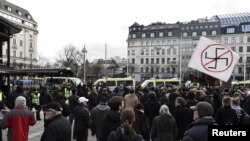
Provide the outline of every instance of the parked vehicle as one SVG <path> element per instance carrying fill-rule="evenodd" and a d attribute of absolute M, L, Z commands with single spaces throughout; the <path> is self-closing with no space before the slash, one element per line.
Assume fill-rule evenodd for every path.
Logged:
<path fill-rule="evenodd" d="M 175 78 L 171 78 L 173 79 L 152 79 L 146 80 L 141 84 L 142 88 L 149 87 L 154 87 L 165 86 L 169 85 L 170 86 L 179 86 L 181 83 L 181 81 Z"/>

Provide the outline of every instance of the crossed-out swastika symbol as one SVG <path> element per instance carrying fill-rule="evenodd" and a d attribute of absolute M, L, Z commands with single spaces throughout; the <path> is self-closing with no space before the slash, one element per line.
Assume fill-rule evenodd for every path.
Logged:
<path fill-rule="evenodd" d="M 220 44 L 209 44 L 201 53 L 201 64 L 204 69 L 210 72 L 222 72 L 227 70 L 232 65 L 233 59 L 233 55 L 231 50 L 224 46 Z"/>

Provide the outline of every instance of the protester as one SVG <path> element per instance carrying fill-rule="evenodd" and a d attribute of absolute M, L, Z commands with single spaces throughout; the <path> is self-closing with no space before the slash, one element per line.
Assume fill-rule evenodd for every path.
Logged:
<path fill-rule="evenodd" d="M 194 117 L 193 117 L 195 121 L 194 121 L 187 127 L 187 131 L 185 133 L 182 141 L 208 141 L 208 125 L 213 125 L 215 122 L 212 116 L 213 114 L 213 109 L 212 105 L 206 102 L 199 102 L 195 105 L 197 106 L 193 106 L 190 108 L 194 110 Z"/>
<path fill-rule="evenodd" d="M 135 106 L 134 110 L 135 114 L 134 130 L 135 128 L 136 133 L 142 135 L 145 141 L 150 141 L 150 134 L 149 121 L 147 117 L 145 116 L 144 112 L 144 108 L 143 104 L 139 103 Z"/>
<path fill-rule="evenodd" d="M 158 141 L 166 141 L 164 140 L 171 141 L 175 141 L 177 136 L 177 126 L 176 122 L 174 118 L 171 114 L 167 105 L 162 105 L 159 110 L 160 116 L 157 116 L 154 118 L 151 130 L 151 138 L 153 141 L 157 140 Z"/>
<path fill-rule="evenodd" d="M 15 100 L 15 107 L 9 112 L 8 112 L 5 114 L 1 124 L 3 129 L 8 128 L 9 128 L 7 138 L 8 136 L 8 141 L 28 141 L 28 138 L 29 126 L 33 126 L 36 122 L 34 115 L 35 114 L 31 112 L 26 105 L 26 101 L 25 97 L 22 96 L 18 96 Z"/>
<path fill-rule="evenodd" d="M 124 102 L 123 97 L 119 96 L 113 96 L 108 102 L 108 104 L 110 108 L 109 112 L 108 112 L 103 121 L 102 128 L 102 141 L 107 141 L 108 136 L 112 131 L 116 131 L 117 128 L 121 125 L 120 114 L 124 108 Z"/>
<path fill-rule="evenodd" d="M 61 111 L 62 111 L 61 105 L 57 102 L 53 102 L 49 103 L 42 107 L 45 113 L 45 129 L 43 133 L 40 141 L 71 141 L 71 126 L 69 121 L 63 116 L 62 115 Z"/>
<path fill-rule="evenodd" d="M 126 109 L 122 111 L 121 115 L 121 119 L 122 123 L 120 127 L 115 131 L 111 132 L 109 136 L 108 137 L 108 141 L 144 141 L 143 137 L 135 132 L 133 128 L 133 124 L 135 120 L 135 118 L 134 111 L 131 109 Z"/>
<path fill-rule="evenodd" d="M 87 105 L 88 99 L 87 99 L 84 97 L 79 97 L 78 102 L 79 104 L 75 107 L 74 114 L 75 121 L 74 128 L 74 137 L 76 140 L 77 141 L 87 141 L 88 136 L 89 120 L 89 113 Z"/>
<path fill-rule="evenodd" d="M 193 114 L 191 109 L 187 107 L 186 108 L 186 103 L 185 99 L 181 97 L 177 97 L 175 101 L 175 107 L 176 105 L 173 115 L 177 123 L 178 132 L 177 139 L 177 140 L 181 140 L 183 137 L 185 131 L 187 127 L 193 120 Z"/>
<path fill-rule="evenodd" d="M 104 118 L 109 111 L 110 108 L 107 103 L 107 99 L 106 97 L 102 97 L 100 100 L 98 105 L 92 109 L 91 113 L 90 122 L 90 128 L 92 132 L 92 135 L 96 135 L 96 137 L 97 141 L 101 141 L 102 137 L 102 126 Z"/>

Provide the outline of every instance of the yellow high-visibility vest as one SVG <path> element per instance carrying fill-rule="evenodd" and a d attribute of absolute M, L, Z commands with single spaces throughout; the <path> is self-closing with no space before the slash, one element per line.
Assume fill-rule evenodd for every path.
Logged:
<path fill-rule="evenodd" d="M 40 95 L 40 93 L 35 92 L 33 93 L 32 94 L 32 104 L 40 105 L 39 99 Z"/>
<path fill-rule="evenodd" d="M 3 101 L 3 93 L 4 92 L 0 91 L 0 101 Z"/>
<path fill-rule="evenodd" d="M 66 88 L 64 90 L 64 94 L 65 98 L 67 98 L 71 95 L 71 91 Z"/>

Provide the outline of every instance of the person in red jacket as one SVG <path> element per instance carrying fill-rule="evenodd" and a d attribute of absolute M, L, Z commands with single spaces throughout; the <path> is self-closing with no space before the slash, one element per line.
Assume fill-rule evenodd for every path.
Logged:
<path fill-rule="evenodd" d="M 35 124 L 36 122 L 36 120 L 34 116 L 34 113 L 31 112 L 26 105 L 26 101 L 25 97 L 21 96 L 18 96 L 15 100 L 15 107 L 11 111 L 6 113 L 2 121 L 2 129 L 9 128 L 8 137 L 8 141 L 28 141 L 28 135 L 29 127 L 31 124 L 31 126 Z"/>

